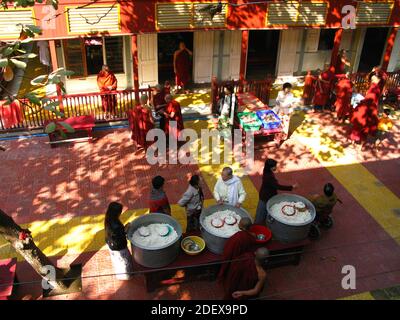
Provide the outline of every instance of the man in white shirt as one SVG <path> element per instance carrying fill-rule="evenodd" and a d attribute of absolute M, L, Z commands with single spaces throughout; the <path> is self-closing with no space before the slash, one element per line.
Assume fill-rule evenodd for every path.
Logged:
<path fill-rule="evenodd" d="M 214 196 L 218 204 L 228 204 L 233 206 L 240 207 L 244 201 L 246 197 L 246 193 L 244 189 L 243 185 L 241 181 L 237 176 L 233 175 L 233 171 L 230 167 L 226 167 L 221 171 L 221 176 L 218 180 L 214 188 Z"/>
<path fill-rule="evenodd" d="M 293 108 L 298 101 L 294 96 L 292 92 L 291 93 L 292 85 L 289 83 L 284 83 L 283 86 L 283 90 L 279 91 L 278 95 L 276 99 L 276 104 L 273 110 L 277 115 L 283 114 L 287 115 L 291 113 Z"/>

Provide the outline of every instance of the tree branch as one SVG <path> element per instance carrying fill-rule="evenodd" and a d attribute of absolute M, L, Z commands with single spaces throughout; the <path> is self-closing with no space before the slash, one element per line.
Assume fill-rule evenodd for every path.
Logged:
<path fill-rule="evenodd" d="M 118 0 L 113 3 L 113 4 L 106 13 L 104 13 L 101 17 L 97 16 L 98 20 L 93 22 L 89 21 L 89 19 L 85 17 L 81 14 L 79 16 L 86 20 L 84 21 L 88 24 L 93 25 L 97 24 L 111 12 L 115 7 L 118 2 Z"/>

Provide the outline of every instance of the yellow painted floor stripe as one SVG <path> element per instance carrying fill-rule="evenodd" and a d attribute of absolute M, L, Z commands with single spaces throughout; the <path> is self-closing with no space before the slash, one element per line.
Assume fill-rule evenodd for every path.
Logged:
<path fill-rule="evenodd" d="M 381 226 L 386 232 L 400 244 L 400 217 L 396 216 L 395 209 L 400 208 L 400 199 L 391 191 L 385 186 L 370 172 L 361 164 L 359 164 L 350 149 L 343 148 L 339 143 L 334 141 L 330 138 L 330 134 L 318 125 L 306 121 L 303 125 L 298 128 L 293 135 L 296 139 L 309 148 L 312 153 L 320 162 L 352 195 L 360 204 Z"/>
<path fill-rule="evenodd" d="M 370 292 L 365 292 L 363 293 L 357 294 L 345 297 L 338 299 L 339 300 L 375 300 L 373 296 L 372 296 Z"/>

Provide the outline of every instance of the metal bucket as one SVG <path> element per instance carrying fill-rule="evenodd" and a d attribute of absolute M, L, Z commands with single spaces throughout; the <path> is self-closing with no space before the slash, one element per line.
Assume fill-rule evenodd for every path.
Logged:
<path fill-rule="evenodd" d="M 201 233 L 202 237 L 205 241 L 207 248 L 212 252 L 216 254 L 222 254 L 224 248 L 225 242 L 230 238 L 226 238 L 213 234 L 211 230 L 207 230 L 204 223 L 204 219 L 208 216 L 216 212 L 220 211 L 229 210 L 233 211 L 237 214 L 242 217 L 247 217 L 253 220 L 247 211 L 241 208 L 237 208 L 230 205 L 224 204 L 222 205 L 214 205 L 203 209 L 200 217 Z"/>
<path fill-rule="evenodd" d="M 182 234 L 182 228 L 178 221 L 168 215 L 160 213 L 151 213 L 139 217 L 131 223 L 127 233 L 128 238 L 130 241 L 134 258 L 137 263 L 143 266 L 151 268 L 160 268 L 166 266 L 174 261 L 178 255 L 180 250 L 180 242 Z M 140 227 L 149 225 L 156 223 L 166 223 L 172 226 L 178 234 L 178 238 L 173 243 L 156 248 L 147 248 L 134 242 L 132 238 L 133 233 Z"/>
<path fill-rule="evenodd" d="M 267 214 L 266 223 L 269 228 L 272 232 L 274 239 L 283 242 L 288 243 L 295 242 L 303 240 L 307 238 L 309 233 L 310 227 L 315 218 L 316 214 L 315 208 L 313 204 L 307 199 L 303 197 L 297 195 L 291 194 L 279 194 L 272 197 L 267 203 Z M 305 203 L 307 207 L 311 214 L 311 218 L 310 220 L 300 224 L 298 223 L 293 223 L 274 217 L 270 213 L 270 209 L 273 205 L 282 201 L 295 202 L 299 201 Z"/>

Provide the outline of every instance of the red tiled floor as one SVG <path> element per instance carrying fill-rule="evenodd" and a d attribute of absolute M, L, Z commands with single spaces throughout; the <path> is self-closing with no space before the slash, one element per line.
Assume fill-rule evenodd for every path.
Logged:
<path fill-rule="evenodd" d="M 46 138 L 7 142 L 10 152 L 0 154 L 0 176 L 7 186 L 0 191 L 0 199 L 3 210 L 11 212 L 16 221 L 20 223 L 53 217 L 98 214 L 104 211 L 109 201 L 117 198 L 130 209 L 147 207 L 145 197 L 148 193 L 152 176 L 159 174 L 167 178 L 167 192 L 171 203 L 175 203 L 186 188 L 186 183 L 180 183 L 188 174 L 198 171 L 198 166 L 180 166 L 178 171 L 175 166 L 150 166 L 143 158 L 143 154 L 133 152 L 127 130 L 122 130 L 95 132 L 102 137 L 92 144 L 79 144 L 51 149 L 45 144 Z M 270 299 L 331 299 L 389 286 L 400 283 L 400 247 L 332 176 L 327 169 L 323 168 L 307 149 L 293 138 L 277 149 L 265 148 L 256 151 L 256 159 L 251 178 L 257 189 L 260 185 L 263 163 L 268 156 L 277 159 L 280 165 L 277 176 L 280 182 L 290 184 L 296 182 L 300 185 L 296 193 L 307 195 L 321 192 L 323 184 L 329 181 L 335 185 L 337 194 L 344 204 L 336 207 L 333 214 L 335 221 L 333 229 L 323 232 L 322 238 L 307 247 L 300 265 L 283 267 L 268 271 L 268 284 L 261 296 Z M 64 256 L 58 263 L 83 263 L 83 292 L 61 298 L 78 299 L 219 299 L 224 294 L 221 285 L 215 282 L 205 282 L 187 283 L 165 287 L 148 294 L 145 289 L 143 276 L 139 275 L 130 281 L 122 282 L 109 275 L 97 277 L 113 273 L 108 251 L 82 253 L 78 256 Z M 389 146 L 376 152 L 368 151 L 358 155 L 364 166 L 397 195 L 400 191 L 398 187 L 398 160 L 394 159 L 396 153 Z M 23 284 L 18 289 L 16 298 L 37 299 L 41 296 L 40 279 L 26 263 L 19 263 L 17 273 L 21 281 L 38 280 L 38 284 Z M 341 268 L 347 264 L 355 265 L 358 276 L 357 290 L 350 292 L 342 289 L 340 285 L 342 277 Z M 334 129 L 333 137 L 344 143 L 346 139 L 343 128 L 336 126 L 331 117 L 324 115 L 316 115 L 322 126 Z M 205 189 L 206 199 L 211 197 L 210 191 Z"/>
<path fill-rule="evenodd" d="M 0 193 L 4 210 L 12 213 L 17 223 L 25 223 L 37 220 L 45 220 L 60 216 L 69 216 L 99 214 L 103 213 L 110 201 L 120 200 L 128 209 L 147 208 L 147 203 L 146 199 L 150 191 L 151 179 L 157 174 L 166 177 L 166 191 L 171 203 L 176 203 L 187 187 L 187 183 L 181 183 L 193 173 L 198 173 L 198 165 L 179 165 L 179 170 L 173 165 L 159 165 L 152 166 L 148 164 L 143 152 L 134 153 L 127 129 L 120 130 L 96 132 L 99 139 L 93 144 L 84 143 L 72 145 L 65 145 L 52 149 L 46 144 L 47 138 L 40 138 L 18 141 L 7 141 L 9 152 L 0 154 L 1 165 L 0 170 L 0 176 L 7 185 Z M 206 186 L 205 191 L 205 198 L 210 198 L 211 194 Z"/>

